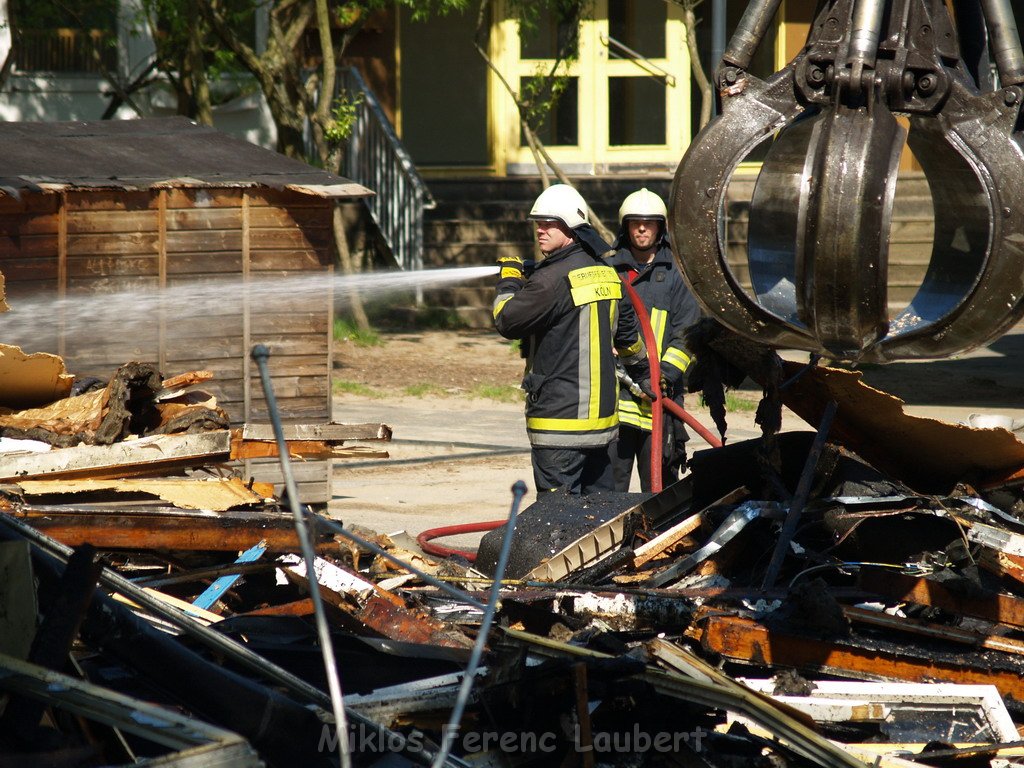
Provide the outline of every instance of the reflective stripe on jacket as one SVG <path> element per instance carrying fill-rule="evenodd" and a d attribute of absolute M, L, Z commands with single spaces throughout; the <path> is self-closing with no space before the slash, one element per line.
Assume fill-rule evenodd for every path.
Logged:
<path fill-rule="evenodd" d="M 686 285 L 676 265 L 668 241 L 662 237 L 658 250 L 650 263 L 642 268 L 636 262 L 628 247 L 621 248 L 607 261 L 620 276 L 628 280 L 630 270 L 640 270 L 631 283 L 649 313 L 662 376 L 670 380 L 677 395 L 676 399 L 681 401 L 686 370 L 691 362 L 691 357 L 684 347 L 683 331 L 701 318 L 699 306 Z M 623 387 L 619 395 L 619 414 L 621 423 L 651 431 L 651 404 L 635 396 Z"/>
<path fill-rule="evenodd" d="M 645 360 L 646 353 L 636 317 L 628 301 L 621 301 L 624 290 L 614 270 L 574 244 L 554 252 L 540 262 L 528 280 L 515 279 L 499 280 L 494 306 L 495 327 L 503 337 L 522 340 L 528 352 L 523 387 L 526 392 L 527 433 L 533 446 L 579 448 L 604 446 L 616 437 L 618 428 L 617 400 L 618 392 L 613 345 L 624 364 L 635 368 Z"/>

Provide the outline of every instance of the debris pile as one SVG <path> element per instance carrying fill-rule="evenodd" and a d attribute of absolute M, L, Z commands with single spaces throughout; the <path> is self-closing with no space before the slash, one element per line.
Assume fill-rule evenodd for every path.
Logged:
<path fill-rule="evenodd" d="M 684 479 L 654 495 L 543 496 L 520 514 L 515 494 L 508 526 L 485 535 L 475 562 L 426 556 L 409 536 L 354 529 L 305 509 L 298 513 L 312 532 L 316 557 L 307 560 L 293 522 L 268 487 L 194 474 L 256 447 L 273 456 L 273 437 L 256 426 L 228 430 L 215 404 L 197 392 L 202 373 L 166 380 L 142 366 L 127 366 L 100 389 L 76 395 L 60 375 L 49 379 L 62 394 L 52 404 L 26 403 L 0 417 L 5 439 L 44 441 L 51 450 L 0 454 L 4 484 L 0 486 L 0 687 L 4 692 L 0 737 L 5 754 L 40 764 L 82 765 L 203 760 L 225 765 L 337 765 L 340 752 L 357 765 L 809 766 L 1024 765 L 1017 723 L 1024 723 L 1024 449 L 1010 432 L 913 419 L 843 370 L 780 366 L 771 398 L 801 410 L 819 432 L 784 432 L 695 454 Z M 289 452 L 324 450 L 347 427 L 291 428 Z M 341 685 L 342 719 L 321 654 L 331 647 Z M 69 450 L 74 461 L 46 460 Z"/>

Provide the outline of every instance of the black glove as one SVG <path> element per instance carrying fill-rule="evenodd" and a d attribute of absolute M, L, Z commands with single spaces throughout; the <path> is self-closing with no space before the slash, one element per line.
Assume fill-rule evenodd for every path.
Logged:
<path fill-rule="evenodd" d="M 646 377 L 637 382 L 637 385 L 644 396 L 653 402 L 656 398 L 650 377 Z"/>
<path fill-rule="evenodd" d="M 523 257 L 513 255 L 511 256 L 502 256 L 495 260 L 500 269 L 499 281 L 510 279 L 517 280 L 525 280 L 525 269 Z"/>
<path fill-rule="evenodd" d="M 638 386 L 643 394 L 652 401 L 657 400 L 650 377 L 645 377 L 638 382 Z M 672 392 L 672 386 L 670 381 L 665 377 L 660 377 L 660 388 L 662 397 L 671 398 Z"/>

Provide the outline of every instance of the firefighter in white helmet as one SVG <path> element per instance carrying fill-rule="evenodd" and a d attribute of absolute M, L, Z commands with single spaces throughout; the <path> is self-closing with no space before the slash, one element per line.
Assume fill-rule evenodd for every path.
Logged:
<path fill-rule="evenodd" d="M 676 398 L 681 405 L 686 371 L 692 359 L 683 345 L 683 331 L 701 318 L 700 308 L 684 282 L 676 265 L 667 235 L 667 211 L 664 201 L 654 192 L 644 188 L 626 196 L 619 210 L 620 231 L 615 243 L 616 252 L 608 261 L 622 279 L 628 280 L 648 310 L 657 347 L 663 395 Z M 650 491 L 651 424 L 651 402 L 634 394 L 625 386 L 621 386 L 619 397 L 620 430 L 618 440 L 612 448 L 612 461 L 617 491 L 628 491 L 635 460 L 643 491 Z M 687 434 L 683 424 L 665 412 L 662 477 L 665 486 L 674 481 L 685 463 Z"/>
<path fill-rule="evenodd" d="M 635 314 L 623 295 L 621 282 L 613 269 L 600 260 L 610 248 L 589 224 L 588 207 L 580 194 L 568 185 L 553 185 L 537 198 L 529 215 L 534 224 L 542 259 L 527 278 L 522 257 L 509 256 L 498 259 L 501 268 L 493 310 L 496 329 L 507 339 L 521 339 L 527 363 L 522 386 L 526 393 L 527 432 L 531 442 L 534 477 L 538 492 L 561 490 L 576 494 L 614 489 L 608 446 L 616 437 L 618 426 L 616 402 L 618 394 L 613 345 L 621 362 L 641 380 L 644 376 L 646 353 Z"/>

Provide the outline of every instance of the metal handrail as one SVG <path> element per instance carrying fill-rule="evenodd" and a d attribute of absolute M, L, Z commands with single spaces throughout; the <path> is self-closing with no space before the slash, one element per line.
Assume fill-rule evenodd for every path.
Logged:
<path fill-rule="evenodd" d="M 353 129 L 348 139 L 342 170 L 344 175 L 374 191 L 376 195 L 363 200 L 397 265 L 402 269 L 421 269 L 423 265 L 424 239 L 423 212 L 436 207 L 435 201 L 376 98 L 357 69 L 352 66 L 338 69 L 336 97 L 343 91 L 362 95 Z"/>
<path fill-rule="evenodd" d="M 601 34 L 599 39 L 610 49 L 615 48 L 625 54 L 625 58 L 630 60 L 647 74 L 657 80 L 665 82 L 670 87 L 674 87 L 676 83 L 675 77 L 654 63 L 649 59 L 609 35 Z"/>

